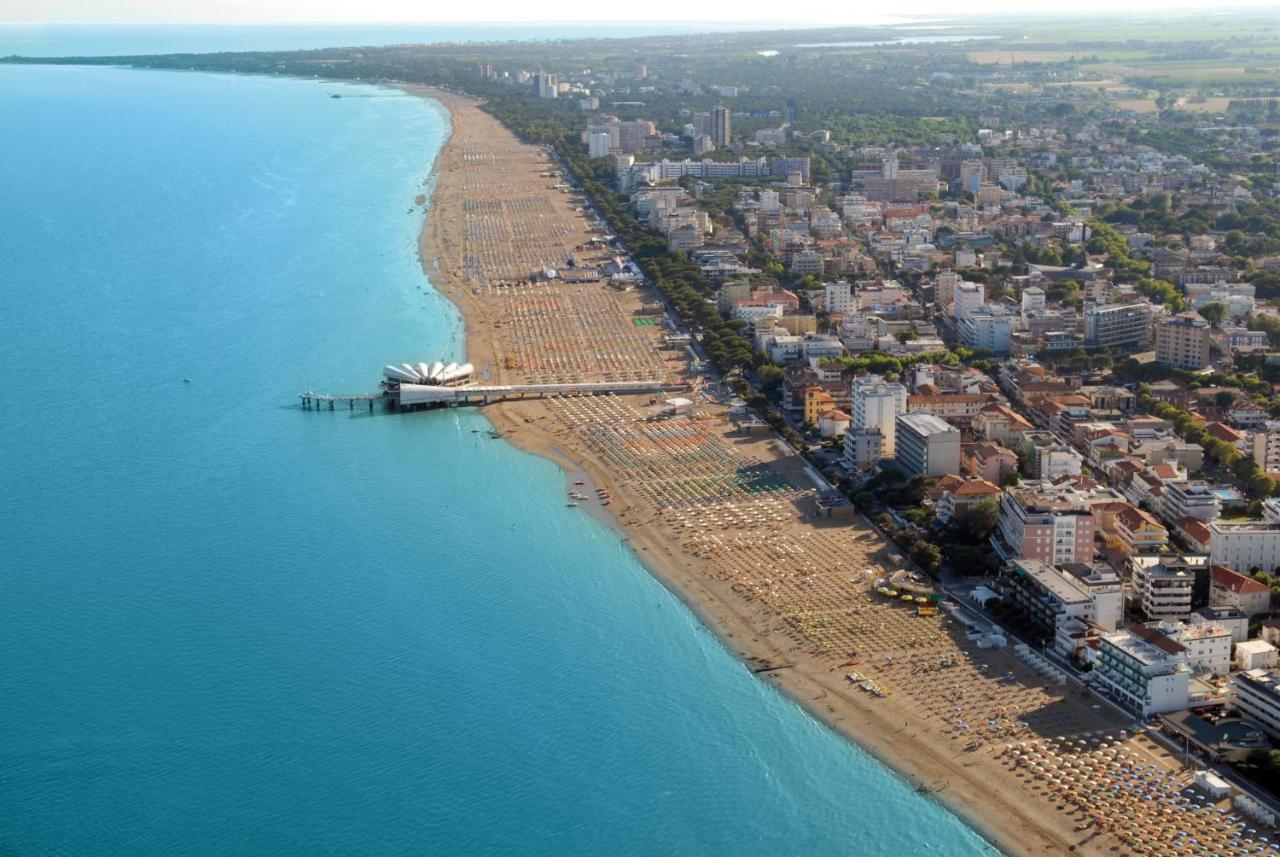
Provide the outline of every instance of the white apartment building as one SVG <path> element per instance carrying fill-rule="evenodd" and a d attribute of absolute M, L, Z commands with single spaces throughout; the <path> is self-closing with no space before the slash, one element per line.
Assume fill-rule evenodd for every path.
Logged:
<path fill-rule="evenodd" d="M 1247 521 L 1226 521 L 1218 520 L 1209 524 L 1210 536 L 1209 550 L 1212 562 L 1243 573 L 1255 568 L 1270 572 L 1280 565 L 1280 522 L 1259 520 Z"/>
<path fill-rule="evenodd" d="M 850 426 L 844 434 L 842 463 L 846 468 L 855 469 L 874 465 L 883 458 L 883 436 L 878 428 L 855 428 Z"/>
<path fill-rule="evenodd" d="M 983 284 L 964 281 L 960 281 L 955 287 L 953 298 L 954 306 L 953 315 L 957 322 L 962 322 L 985 303 L 985 288 Z"/>
<path fill-rule="evenodd" d="M 894 458 L 896 454 L 896 420 L 898 415 L 906 413 L 908 392 L 902 384 L 886 382 L 880 375 L 869 375 L 852 380 L 852 415 L 851 429 L 877 429 L 882 437 L 881 454 L 883 458 Z"/>
<path fill-rule="evenodd" d="M 1123 707 L 1140 717 L 1181 710 L 1188 707 L 1190 700 L 1190 678 L 1185 649 L 1181 644 L 1157 632 L 1139 626 L 1128 630 L 1105 635 L 1100 640 L 1096 665 L 1090 674 L 1094 686 Z"/>
<path fill-rule="evenodd" d="M 1154 620 L 1184 617 L 1191 613 L 1197 575 L 1208 578 L 1208 558 L 1203 555 L 1136 555 L 1132 556 L 1129 561 L 1133 596 L 1147 617 Z"/>
<path fill-rule="evenodd" d="M 1197 671 L 1204 671 L 1216 676 L 1225 676 L 1231 671 L 1233 650 L 1232 631 L 1222 625 L 1207 623 L 1163 622 L 1155 629 L 1179 642 L 1185 649 L 1188 666 Z"/>
<path fill-rule="evenodd" d="M 896 421 L 896 459 L 899 466 L 911 475 L 920 474 L 935 476 L 960 473 L 960 433 L 958 429 L 940 418 L 930 414 L 917 412 L 898 415 Z"/>
<path fill-rule="evenodd" d="M 845 315 L 841 325 L 840 336 L 846 348 L 852 352 L 869 350 L 874 349 L 878 335 L 878 326 L 873 318 L 859 315 Z"/>
<path fill-rule="evenodd" d="M 1271 737 L 1280 739 L 1280 673 L 1274 670 L 1255 669 L 1237 673 L 1232 676 L 1236 712 L 1253 721 L 1263 728 Z"/>
<path fill-rule="evenodd" d="M 1084 325 L 1085 345 L 1089 348 L 1107 347 L 1124 350 L 1144 347 L 1150 343 L 1152 321 L 1154 308 L 1148 301 L 1122 304 L 1093 304 L 1086 306 L 1084 313 Z"/>
<path fill-rule="evenodd" d="M 998 355 L 1008 354 L 1011 348 L 1015 317 L 1010 314 L 999 312 L 997 308 L 984 306 L 971 310 L 959 323 L 959 332 L 962 342 L 971 349 L 985 351 Z"/>
<path fill-rule="evenodd" d="M 858 307 L 858 302 L 854 294 L 853 285 L 845 280 L 836 282 L 824 284 L 824 299 L 826 310 L 829 314 L 846 316 L 857 311 Z"/>
<path fill-rule="evenodd" d="M 1203 482 L 1178 481 L 1167 483 L 1161 501 L 1161 514 L 1167 521 L 1176 522 L 1188 517 L 1208 523 L 1217 519 L 1220 515 L 1221 501 L 1212 491 L 1210 486 Z"/>
<path fill-rule="evenodd" d="M 1256 430 L 1253 437 L 1252 448 L 1253 458 L 1261 470 L 1269 472 L 1280 472 L 1280 421 L 1268 420 L 1264 425 Z"/>
<path fill-rule="evenodd" d="M 1021 316 L 1025 327 L 1029 316 L 1045 313 L 1047 305 L 1045 291 L 1038 286 L 1031 285 L 1024 288 L 1021 298 Z"/>

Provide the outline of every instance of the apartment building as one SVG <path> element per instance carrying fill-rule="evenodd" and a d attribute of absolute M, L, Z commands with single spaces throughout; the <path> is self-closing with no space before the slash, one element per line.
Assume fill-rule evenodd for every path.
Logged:
<path fill-rule="evenodd" d="M 960 473 L 960 433 L 958 429 L 938 417 L 924 413 L 899 414 L 896 419 L 896 459 L 899 466 L 908 473 L 935 476 Z"/>
<path fill-rule="evenodd" d="M 1097 660 L 1090 676 L 1095 687 L 1123 707 L 1140 717 L 1181 710 L 1188 707 L 1190 700 L 1190 676 L 1185 649 L 1180 643 L 1157 632 L 1139 626 L 1100 637 Z"/>
<path fill-rule="evenodd" d="M 1178 481 L 1166 483 L 1161 499 L 1161 514 L 1164 519 L 1176 522 L 1188 517 L 1207 523 L 1217 520 L 1221 510 L 1221 501 L 1207 483 L 1199 481 Z"/>
<path fill-rule="evenodd" d="M 1208 602 L 1209 565 L 1207 556 L 1202 555 L 1163 554 L 1159 555 L 1135 555 L 1128 558 L 1133 599 L 1146 617 L 1155 620 L 1184 617 Z"/>
<path fill-rule="evenodd" d="M 1092 563 L 1094 555 L 1095 520 L 1090 512 L 1089 501 L 1074 489 L 1057 487 L 1045 482 L 1006 490 L 1002 499 L 997 531 L 993 538 L 993 546 L 1004 559 L 1025 558 L 1036 559 L 1051 565 L 1062 565 L 1074 563 Z"/>
<path fill-rule="evenodd" d="M 1035 559 L 1019 559 L 1012 562 L 997 584 L 1002 594 L 1012 604 L 1047 638 L 1053 638 L 1064 623 L 1072 619 L 1080 619 L 1108 631 L 1116 630 L 1123 615 L 1123 587 L 1120 579 L 1109 566 L 1076 564 L 1054 566 Z"/>
<path fill-rule="evenodd" d="M 1280 522 L 1263 520 L 1233 521 L 1218 520 L 1207 524 L 1210 533 L 1209 550 L 1212 562 L 1241 572 L 1257 568 L 1272 573 L 1280 564 Z"/>
<path fill-rule="evenodd" d="M 1232 686 L 1234 693 L 1235 707 L 1238 713 L 1256 723 L 1274 739 L 1280 739 L 1280 670 L 1254 669 L 1236 673 L 1232 678 Z"/>
<path fill-rule="evenodd" d="M 1196 313 L 1183 313 L 1158 321 L 1155 326 L 1155 346 L 1157 362 L 1188 370 L 1196 371 L 1207 367 L 1210 362 L 1210 324 Z"/>
<path fill-rule="evenodd" d="M 1271 608 L 1269 588 L 1262 583 L 1223 565 L 1213 564 L 1211 568 L 1210 601 L 1213 606 L 1233 609 L 1248 617 L 1269 613 Z"/>
<path fill-rule="evenodd" d="M 1099 348 L 1106 347 L 1122 351 L 1137 350 L 1150 344 L 1153 307 L 1150 303 L 1143 301 L 1123 304 L 1091 304 L 1084 309 L 1084 338 L 1086 348 Z"/>
<path fill-rule="evenodd" d="M 851 431 L 861 429 L 876 429 L 882 437 L 881 454 L 883 458 L 894 458 L 896 454 L 896 420 L 899 415 L 907 412 L 908 392 L 902 384 L 886 382 L 880 375 L 869 375 L 853 379 L 852 388 Z"/>
<path fill-rule="evenodd" d="M 1259 468 L 1266 472 L 1280 472 L 1280 421 L 1268 420 L 1254 432 L 1252 443 L 1252 455 Z"/>

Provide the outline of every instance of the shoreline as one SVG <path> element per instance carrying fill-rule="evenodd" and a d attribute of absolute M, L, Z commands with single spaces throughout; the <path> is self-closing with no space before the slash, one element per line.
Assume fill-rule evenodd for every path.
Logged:
<path fill-rule="evenodd" d="M 851 694 L 842 674 L 823 653 L 803 653 L 794 638 L 760 623 L 773 623 L 751 609 L 726 581 L 714 580 L 699 568 L 700 563 L 639 517 L 642 511 L 636 493 L 583 450 L 570 449 L 553 427 L 556 420 L 544 403 L 532 400 L 489 405 L 480 411 L 514 446 L 557 463 L 569 484 L 577 478 L 608 490 L 616 505 L 607 510 L 594 506 L 583 509 L 614 529 L 649 573 L 692 610 L 702 624 L 756 676 L 800 706 L 808 715 L 834 731 L 950 811 L 1001 853 L 1016 855 L 1072 850 L 1081 853 L 1107 853 L 1104 843 L 1072 831 L 1071 818 L 1055 812 L 986 754 L 970 754 L 930 733 L 929 725 L 899 704 L 890 705 Z M 428 87 L 398 84 L 407 93 L 438 102 L 449 113 L 450 133 L 434 161 L 428 183 L 432 190 L 419 241 L 420 260 L 434 287 L 457 307 L 463 322 L 467 358 L 496 382 L 503 379 L 498 312 L 453 272 L 462 237 L 450 228 L 458 183 L 463 174 L 460 128 L 478 113 L 515 141 L 509 130 L 476 109 L 477 101 Z M 877 545 L 888 545 L 860 518 L 816 528 L 854 526 L 874 534 Z"/>

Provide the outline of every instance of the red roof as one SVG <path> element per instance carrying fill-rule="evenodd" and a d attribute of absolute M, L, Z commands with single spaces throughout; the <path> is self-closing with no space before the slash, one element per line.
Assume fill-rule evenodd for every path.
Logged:
<path fill-rule="evenodd" d="M 1257 594 L 1269 591 L 1267 586 L 1247 576 L 1221 565 L 1212 565 L 1211 570 L 1213 583 L 1240 594 Z"/>
<path fill-rule="evenodd" d="M 1185 517 L 1176 522 L 1177 527 L 1195 541 L 1203 545 L 1208 545 L 1211 537 L 1211 532 L 1208 526 L 1203 522 L 1197 519 L 1189 517 Z"/>
<path fill-rule="evenodd" d="M 955 488 L 953 492 L 957 497 L 966 497 L 1001 494 L 1003 489 L 988 481 L 980 479 L 973 479 Z"/>
<path fill-rule="evenodd" d="M 1168 654 L 1176 654 L 1185 651 L 1185 647 L 1181 644 L 1157 630 L 1140 625 L 1134 624 L 1129 629 L 1134 635 L 1144 640 Z"/>
<path fill-rule="evenodd" d="M 1230 443 L 1235 443 L 1244 439 L 1244 435 L 1240 432 L 1220 422 L 1213 422 L 1206 425 L 1206 433 L 1215 438 L 1226 441 Z"/>

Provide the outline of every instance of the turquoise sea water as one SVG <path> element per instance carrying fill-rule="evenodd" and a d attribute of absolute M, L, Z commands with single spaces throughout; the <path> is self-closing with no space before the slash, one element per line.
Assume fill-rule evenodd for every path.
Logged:
<path fill-rule="evenodd" d="M 403 97 L 328 99 L 333 83 L 73 67 L 0 67 L 0 357 L 5 402 L 0 457 L 0 855 L 595 855 L 990 854 L 968 827 L 753 677 L 643 568 L 610 530 L 564 506 L 564 477 L 549 463 L 487 438 L 483 416 L 466 411 L 397 415 L 301 411 L 293 398 L 304 387 L 368 390 L 385 362 L 461 355 L 457 313 L 431 291 L 414 255 L 422 212 L 409 213 L 447 124 L 430 103 Z"/>

